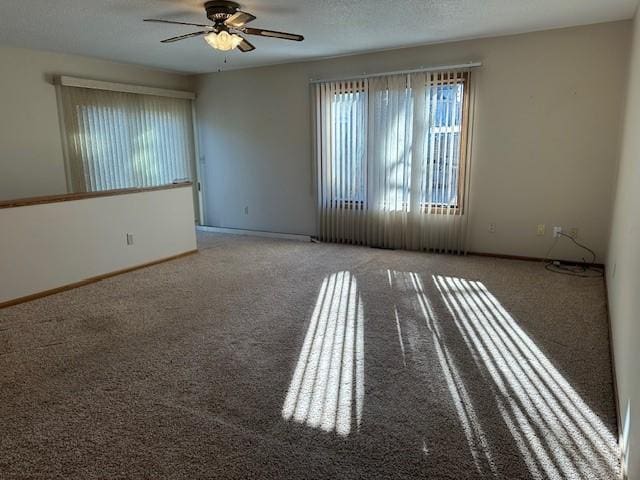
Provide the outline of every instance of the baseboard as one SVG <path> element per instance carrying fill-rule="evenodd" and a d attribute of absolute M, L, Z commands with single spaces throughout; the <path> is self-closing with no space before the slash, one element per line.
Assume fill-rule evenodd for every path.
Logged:
<path fill-rule="evenodd" d="M 528 261 L 537 262 L 541 262 L 545 260 L 539 257 L 535 257 L 514 255 L 500 254 L 496 253 L 476 252 L 468 252 L 467 255 L 486 257 L 505 259 L 514 260 Z"/>
<path fill-rule="evenodd" d="M 613 338 L 613 331 L 609 305 L 609 292 L 606 271 L 604 277 L 603 275 L 605 292 L 605 302 L 607 315 L 610 353 L 611 369 L 614 394 L 614 401 L 618 435 L 618 447 L 621 448 L 620 442 L 622 437 L 623 430 L 622 413 L 622 406 L 620 403 L 619 391 L 617 379 Z M 620 480 L 627 480 L 627 475 L 623 468 L 621 468 Z M 622 461 L 622 451 L 620 456 Z"/>
<path fill-rule="evenodd" d="M 525 261 L 538 262 L 546 262 L 550 260 L 540 257 L 534 257 L 513 255 L 493 253 L 477 252 L 468 252 L 467 254 L 469 255 L 487 257 L 504 259 Z M 605 266 L 604 264 L 596 263 L 592 265 L 593 267 L 604 268 Z M 575 261 L 566 260 L 560 259 L 553 259 L 556 260 L 565 261 L 569 263 L 575 263 Z"/>
<path fill-rule="evenodd" d="M 208 226 L 198 226 L 196 230 L 200 231 L 231 234 L 237 235 L 256 236 L 263 237 L 284 239 L 307 242 L 311 242 L 311 237 L 307 235 L 282 233 L 263 231 L 228 228 Z"/>
<path fill-rule="evenodd" d="M 27 302 L 69 290 L 90 284 L 98 282 L 102 280 L 122 274 L 180 258 L 197 253 L 197 249 L 179 254 L 126 268 L 92 277 L 76 282 L 51 289 L 45 291 L 39 292 L 0 303 L 0 309 Z"/>

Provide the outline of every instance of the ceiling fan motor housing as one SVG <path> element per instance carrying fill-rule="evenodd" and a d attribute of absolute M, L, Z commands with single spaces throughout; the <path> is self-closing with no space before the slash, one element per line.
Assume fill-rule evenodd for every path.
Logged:
<path fill-rule="evenodd" d="M 235 14 L 240 7 L 238 3 L 232 1 L 222 0 L 213 0 L 205 3 L 205 7 L 207 16 L 211 21 L 217 24 L 222 24 L 229 18 Z"/>

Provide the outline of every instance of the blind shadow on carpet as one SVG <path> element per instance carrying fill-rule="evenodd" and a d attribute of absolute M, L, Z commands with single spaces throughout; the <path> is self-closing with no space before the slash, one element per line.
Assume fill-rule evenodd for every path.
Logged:
<path fill-rule="evenodd" d="M 614 436 L 546 356 L 482 282 L 438 274 L 425 278 L 418 273 L 386 270 L 391 297 L 410 300 L 404 305 L 392 304 L 395 333 L 403 368 L 417 370 L 426 382 L 435 377 L 445 383 L 465 438 L 467 447 L 480 478 L 502 478 L 509 474 L 504 471 L 504 448 L 493 443 L 487 429 L 503 428 L 508 431 L 530 478 L 541 479 L 586 478 L 614 478 L 619 468 L 618 452 Z M 329 275 L 323 280 L 282 410 L 283 419 L 346 437 L 366 427 L 368 419 L 364 411 L 367 359 L 365 352 L 366 311 L 356 276 L 347 270 Z M 461 373 L 459 355 L 448 346 L 451 336 L 455 337 L 454 348 L 463 349 L 473 362 L 466 364 L 467 373 Z M 480 383 L 486 395 L 476 399 L 466 380 L 471 366 L 474 383 Z M 423 453 L 429 453 L 427 442 L 423 440 Z M 438 366 L 438 370 L 424 368 L 431 363 Z M 430 362 L 430 354 L 437 358 L 437 363 Z M 484 414 L 475 407 L 481 402 Z M 494 411 L 495 415 L 486 415 L 486 411 Z"/>

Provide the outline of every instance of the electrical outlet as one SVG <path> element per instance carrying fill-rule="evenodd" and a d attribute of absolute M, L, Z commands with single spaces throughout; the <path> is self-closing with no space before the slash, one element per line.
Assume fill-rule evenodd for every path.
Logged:
<path fill-rule="evenodd" d="M 560 235 L 563 231 L 562 227 L 558 226 L 554 226 L 553 229 L 553 237 L 556 238 L 560 237 L 562 235 Z"/>
<path fill-rule="evenodd" d="M 578 228 L 574 227 L 572 227 L 569 231 L 569 236 L 573 238 L 573 239 L 577 239 L 578 235 Z"/>
<path fill-rule="evenodd" d="M 489 233 L 495 233 L 496 231 L 496 224 L 494 223 L 490 223 L 488 229 Z"/>
<path fill-rule="evenodd" d="M 538 224 L 537 227 L 537 235 L 540 236 L 544 236 L 546 232 L 546 226 L 543 224 Z"/>
<path fill-rule="evenodd" d="M 132 233 L 127 233 L 126 236 L 126 244 L 129 245 L 133 245 L 134 243 L 134 238 Z"/>
<path fill-rule="evenodd" d="M 249 208 L 250 207 L 246 206 L 244 208 L 244 214 L 247 215 L 249 214 Z"/>

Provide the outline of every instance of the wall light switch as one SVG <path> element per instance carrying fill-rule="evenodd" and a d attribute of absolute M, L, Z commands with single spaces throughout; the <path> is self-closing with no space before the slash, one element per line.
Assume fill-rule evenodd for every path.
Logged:
<path fill-rule="evenodd" d="M 134 244 L 134 240 L 133 235 L 132 233 L 127 233 L 126 236 L 126 241 L 127 245 L 132 245 Z"/>
<path fill-rule="evenodd" d="M 544 224 L 541 224 L 537 225 L 537 235 L 540 236 L 544 236 L 546 231 L 546 227 Z"/>

